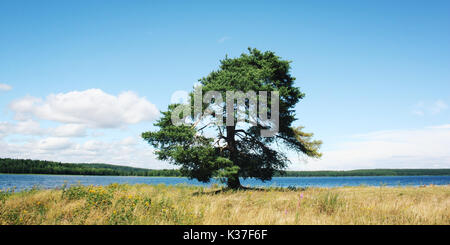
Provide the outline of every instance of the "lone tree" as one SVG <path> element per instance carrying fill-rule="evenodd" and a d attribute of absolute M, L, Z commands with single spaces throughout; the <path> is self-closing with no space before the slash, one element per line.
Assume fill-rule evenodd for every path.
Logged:
<path fill-rule="evenodd" d="M 203 182 L 207 182 L 213 177 L 220 177 L 231 189 L 241 188 L 239 177 L 246 178 L 256 178 L 264 181 L 270 180 L 276 172 L 282 172 L 290 162 L 285 151 L 293 151 L 314 158 L 320 158 L 319 148 L 322 141 L 312 140 L 313 133 L 304 133 L 301 127 L 291 126 L 296 119 L 294 107 L 305 95 L 294 84 L 295 78 L 290 75 L 290 61 L 283 60 L 270 51 L 262 52 L 256 49 L 249 48 L 249 53 L 236 58 L 224 57 L 218 70 L 199 80 L 203 94 L 209 91 L 219 91 L 219 97 L 209 97 L 209 104 L 204 101 L 200 102 L 201 108 L 212 111 L 209 116 L 195 115 L 195 91 L 190 94 L 191 101 L 184 106 L 192 121 L 191 125 L 185 123 L 174 125 L 171 119 L 175 114 L 183 115 L 178 109 L 181 104 L 172 104 L 168 106 L 168 111 L 162 112 L 162 116 L 154 125 L 160 129 L 154 132 L 143 132 L 141 136 L 155 148 L 158 159 L 165 160 L 179 166 L 182 173 L 190 178 L 194 178 Z M 271 93 L 278 91 L 279 107 L 276 114 L 272 107 L 266 110 L 267 114 L 270 118 L 248 113 L 255 104 L 247 96 L 230 98 L 234 107 L 226 109 L 221 99 L 228 95 L 227 91 L 241 91 L 245 93 L 252 91 L 267 91 Z M 277 115 L 279 119 L 275 133 L 268 137 L 261 134 L 262 130 L 266 130 L 273 126 L 271 119 Z M 235 120 L 239 113 L 247 113 L 246 120 Z M 262 102 L 272 106 L 273 98 L 270 102 Z M 234 104 L 235 100 L 239 101 L 240 97 L 243 102 Z M 260 95 L 259 101 L 266 99 Z M 231 120 L 235 125 L 228 125 Z"/>

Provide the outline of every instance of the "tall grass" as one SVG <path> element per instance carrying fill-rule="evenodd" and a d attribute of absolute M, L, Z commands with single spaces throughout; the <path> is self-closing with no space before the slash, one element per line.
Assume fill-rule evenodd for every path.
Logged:
<path fill-rule="evenodd" d="M 338 209 L 340 204 L 341 204 L 338 193 L 328 192 L 324 192 L 326 193 L 321 194 L 317 200 L 317 204 L 318 209 L 321 213 L 325 213 L 330 215 L 332 214 Z"/>
<path fill-rule="evenodd" d="M 141 224 L 159 225 L 164 224 L 281 224 L 396 224 L 450 224 L 450 186 L 406 187 L 359 187 L 291 189 L 271 188 L 260 190 L 226 191 L 215 193 L 219 189 L 216 185 L 209 188 L 189 186 L 174 186 L 126 185 L 113 184 L 106 186 L 78 186 L 64 187 L 58 190 L 42 190 L 34 189 L 19 192 L 5 191 L 0 192 L 0 224 Z"/>

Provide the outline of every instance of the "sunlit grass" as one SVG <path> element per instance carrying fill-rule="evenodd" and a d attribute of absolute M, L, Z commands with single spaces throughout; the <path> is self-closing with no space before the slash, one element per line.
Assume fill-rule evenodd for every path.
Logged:
<path fill-rule="evenodd" d="M 225 191 L 214 194 L 220 187 L 214 186 L 209 188 L 190 186 L 140 185 L 112 184 L 108 186 L 79 186 L 65 187 L 58 190 L 39 190 L 35 189 L 19 192 L 0 192 L 0 224 L 150 224 L 154 225 L 169 224 L 281 224 L 386 224 L 450 224 L 450 186 L 404 187 L 357 187 L 290 189 L 271 188 L 260 190 Z"/>

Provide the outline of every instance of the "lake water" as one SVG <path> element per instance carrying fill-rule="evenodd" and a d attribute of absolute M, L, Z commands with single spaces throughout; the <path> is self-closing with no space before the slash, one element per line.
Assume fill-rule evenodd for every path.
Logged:
<path fill-rule="evenodd" d="M 85 176 L 63 175 L 20 175 L 0 174 L 0 190 L 4 190 L 16 187 L 16 190 L 28 189 L 37 186 L 41 188 L 56 188 L 60 187 L 65 183 L 72 185 L 80 184 L 85 185 L 108 185 L 112 183 L 145 184 L 155 185 L 160 184 L 171 185 L 184 184 L 204 186 L 209 186 L 213 183 L 221 183 L 216 180 L 209 183 L 203 183 L 186 178 L 170 177 L 138 177 L 116 176 Z M 368 177 L 275 177 L 272 181 L 264 182 L 253 179 L 240 180 L 243 186 L 266 186 L 287 187 L 291 186 L 300 187 L 327 187 L 350 186 L 358 186 L 362 185 L 373 186 L 416 186 L 433 184 L 434 185 L 450 185 L 450 176 L 372 176 Z"/>

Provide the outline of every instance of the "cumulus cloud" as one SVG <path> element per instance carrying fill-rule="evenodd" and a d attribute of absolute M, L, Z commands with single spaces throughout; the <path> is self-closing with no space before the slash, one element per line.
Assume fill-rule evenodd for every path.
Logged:
<path fill-rule="evenodd" d="M 66 124 L 59 126 L 51 130 L 51 134 L 58 137 L 81 137 L 86 136 L 86 128 L 84 125 L 74 124 Z"/>
<path fill-rule="evenodd" d="M 74 91 L 66 93 L 52 94 L 43 99 L 29 96 L 23 98 L 12 102 L 9 106 L 11 110 L 15 112 L 15 120 L 28 120 L 34 117 L 41 119 L 76 125 L 82 125 L 93 128 L 115 128 L 144 121 L 150 121 L 156 118 L 159 114 L 158 109 L 144 97 L 140 97 L 135 93 L 130 91 L 121 93 L 118 96 L 110 95 L 99 89 L 91 89 L 83 91 Z"/>
<path fill-rule="evenodd" d="M 8 91 L 12 89 L 12 87 L 10 85 L 6 84 L 0 83 L 0 91 Z"/>
<path fill-rule="evenodd" d="M 12 123 L 10 122 L 0 122 L 0 138 L 3 137 L 16 134 L 16 135 L 41 136 L 67 137 L 81 137 L 86 136 L 86 127 L 82 125 L 74 124 L 65 124 L 52 128 L 45 128 L 41 127 L 40 123 L 36 121 L 32 120 L 25 120 Z"/>
<path fill-rule="evenodd" d="M 64 162 L 107 163 L 149 168 L 166 168 L 171 167 L 166 163 L 156 160 L 150 147 L 139 137 L 126 137 L 131 129 L 125 126 L 156 119 L 159 115 L 157 108 L 144 97 L 140 97 L 134 92 L 123 92 L 117 95 L 111 95 L 99 89 L 90 89 L 83 91 L 74 91 L 66 93 L 51 94 L 43 98 L 28 96 L 16 100 L 10 103 L 9 107 L 14 114 L 15 120 L 0 122 L 0 157 L 23 158 L 48 160 Z M 113 139 L 103 136 L 103 128 L 114 134 Z M 122 135 L 122 139 L 116 139 Z"/>
<path fill-rule="evenodd" d="M 9 123 L 5 122 L 0 122 L 0 139 L 5 136 L 9 133 Z"/>
<path fill-rule="evenodd" d="M 307 164 L 302 165 L 298 163 L 291 167 L 298 169 L 315 170 L 343 170 L 356 169 L 379 168 L 450 168 L 450 152 L 448 147 L 450 144 L 450 127 L 446 125 L 423 128 L 422 129 L 412 130 L 399 130 L 374 132 L 362 135 L 356 135 L 349 141 L 342 143 L 333 150 L 325 151 L 322 159 L 309 161 Z M 291 161 L 296 162 L 294 156 Z"/>
<path fill-rule="evenodd" d="M 35 146 L 36 146 L 36 150 L 44 151 L 49 150 L 59 150 L 66 149 L 73 145 L 73 144 L 68 138 L 48 137 L 50 138 L 45 138 L 38 141 L 37 142 Z"/>
<path fill-rule="evenodd" d="M 38 140 L 31 140 L 27 142 L 12 143 L 10 142 L 0 141 L 0 156 L 14 158 L 41 159 L 64 162 L 83 163 L 104 163 L 155 169 L 162 168 L 173 168 L 173 166 L 156 159 L 150 147 L 137 136 L 135 137 L 127 137 L 120 139 L 111 141 L 107 140 L 89 140 L 82 142 L 73 142 L 70 138 L 58 137 L 49 137 Z"/>
<path fill-rule="evenodd" d="M 31 120 L 27 120 L 25 121 L 21 121 L 16 123 L 4 122 L 0 122 L 0 138 L 9 135 L 13 134 L 34 135 L 42 135 L 46 133 L 46 130 L 40 127 L 40 125 L 38 122 Z"/>

